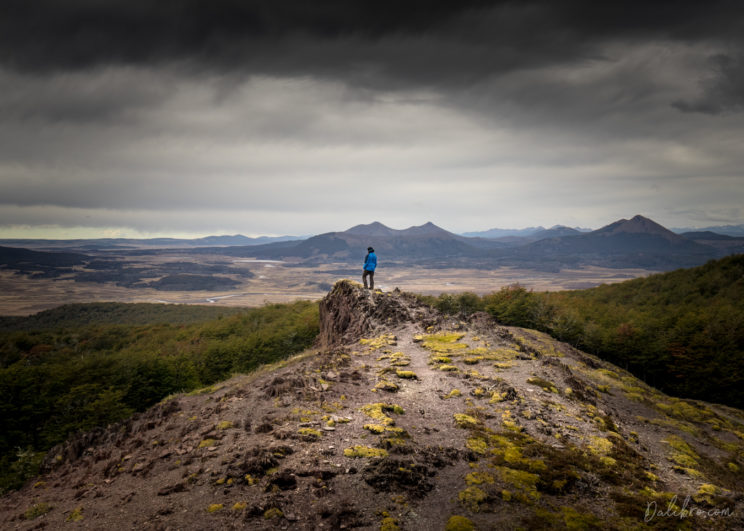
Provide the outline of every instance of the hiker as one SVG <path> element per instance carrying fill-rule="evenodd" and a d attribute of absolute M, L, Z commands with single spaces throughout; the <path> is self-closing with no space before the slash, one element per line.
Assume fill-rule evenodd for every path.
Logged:
<path fill-rule="evenodd" d="M 366 255 L 363 267 L 363 281 L 364 287 L 368 289 L 374 289 L 374 273 L 377 263 L 377 258 L 372 247 L 368 247 L 367 251 L 368 251 L 367 255 Z M 369 275 L 370 283 L 369 288 L 368 288 L 367 283 L 367 278 Z"/>

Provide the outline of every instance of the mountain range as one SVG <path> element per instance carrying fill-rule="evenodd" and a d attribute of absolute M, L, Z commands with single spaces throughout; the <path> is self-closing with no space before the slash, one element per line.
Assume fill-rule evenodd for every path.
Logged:
<path fill-rule="evenodd" d="M 643 216 L 637 215 L 630 219 L 621 219 L 592 232 L 558 225 L 548 229 L 538 228 L 528 234 L 504 236 L 494 238 L 462 236 L 448 231 L 430 222 L 400 230 L 390 228 L 379 222 L 357 225 L 344 231 L 330 232 L 309 237 L 249 238 L 240 235 L 207 237 L 195 240 L 160 239 L 152 240 L 77 240 L 65 243 L 58 240 L 11 240 L 15 248 L 30 242 L 37 254 L 2 247 L 0 263 L 11 269 L 28 269 L 30 264 L 49 265 L 55 258 L 41 256 L 40 249 L 66 252 L 58 257 L 67 266 L 70 259 L 78 263 L 93 259 L 88 254 L 123 252 L 130 254 L 149 254 L 187 251 L 191 254 L 207 254 L 247 258 L 284 260 L 305 265 L 336 263 L 352 266 L 361 264 L 368 246 L 375 248 L 384 266 L 416 266 L 428 268 L 460 267 L 467 268 L 495 268 L 505 266 L 556 272 L 562 268 L 590 266 L 667 270 L 700 265 L 711 259 L 744 252 L 744 237 L 734 237 L 707 231 L 697 231 L 678 234 Z"/>
<path fill-rule="evenodd" d="M 268 259 L 288 259 L 304 262 L 328 262 L 361 263 L 368 246 L 375 248 L 384 263 L 390 265 L 419 265 L 423 267 L 474 267 L 485 268 L 507 266 L 546 270 L 593 265 L 607 267 L 635 267 L 659 270 L 668 270 L 699 265 L 711 259 L 744 251 L 744 238 L 717 237 L 708 233 L 676 234 L 648 218 L 638 215 L 629 220 L 622 219 L 589 233 L 561 226 L 536 231 L 527 236 L 498 238 L 465 237 L 445 230 L 431 223 L 400 230 L 392 229 L 378 222 L 355 226 L 345 231 L 321 234 L 301 241 L 276 243 L 246 247 L 228 247 L 220 250 L 222 254 Z"/>

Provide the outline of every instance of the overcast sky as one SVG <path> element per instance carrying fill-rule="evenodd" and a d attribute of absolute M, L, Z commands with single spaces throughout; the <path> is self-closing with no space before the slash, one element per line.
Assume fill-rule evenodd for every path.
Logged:
<path fill-rule="evenodd" d="M 514 1 L 247 1 L 1 0 L 0 7 L 0 237 L 70 237 L 233 234 L 317 234 L 377 220 L 398 229 L 431 221 L 453 232 L 559 224 L 596 228 L 641 213 L 667 226 L 699 226 L 744 223 L 744 6 L 740 1 L 596 2 Z"/>

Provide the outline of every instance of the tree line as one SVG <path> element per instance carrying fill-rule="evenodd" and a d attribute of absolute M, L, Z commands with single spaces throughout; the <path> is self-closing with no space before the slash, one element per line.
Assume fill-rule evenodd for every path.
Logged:
<path fill-rule="evenodd" d="M 628 370 L 651 385 L 671 395 L 720 403 L 744 409 L 744 394 L 740 392 L 744 384 L 744 255 L 734 255 L 699 266 L 584 290 L 553 292 L 534 292 L 515 284 L 481 297 L 472 293 L 434 297 L 421 296 L 423 300 L 446 313 L 465 315 L 478 311 L 487 311 L 501 323 L 541 330 L 580 349 L 597 355 Z"/>
<path fill-rule="evenodd" d="M 19 487 L 26 478 L 34 474 L 46 451 L 73 433 L 123 420 L 135 412 L 144 410 L 171 394 L 197 389 L 225 379 L 234 373 L 248 372 L 263 364 L 273 362 L 303 350 L 313 344 L 318 332 L 318 304 L 300 300 L 291 304 L 270 304 L 261 308 L 224 311 L 225 315 L 214 316 L 214 309 L 156 305 L 81 304 L 12 322 L 15 326 L 0 327 L 0 491 Z M 142 314 L 150 316 L 154 324 L 141 324 Z M 118 320 L 106 319 L 107 312 Z"/>

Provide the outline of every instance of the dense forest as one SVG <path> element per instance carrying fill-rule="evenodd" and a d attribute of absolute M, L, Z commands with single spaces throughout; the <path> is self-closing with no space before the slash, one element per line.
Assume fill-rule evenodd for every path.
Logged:
<path fill-rule="evenodd" d="M 318 303 L 301 301 L 290 304 L 272 304 L 256 309 L 224 309 L 176 305 L 120 304 L 111 303 L 69 305 L 25 318 L 0 318 L 0 492 L 20 486 L 24 479 L 34 474 L 46 451 L 75 432 L 119 421 L 158 402 L 170 394 L 198 389 L 224 379 L 234 373 L 251 371 L 260 365 L 278 360 L 309 347 L 318 333 Z"/>
<path fill-rule="evenodd" d="M 470 293 L 421 298 L 448 314 L 468 314 L 478 311 L 487 311 L 504 324 L 533 328 L 546 332 L 585 351 L 596 354 L 630 371 L 650 384 L 674 396 L 698 399 L 744 408 L 744 294 L 744 255 L 734 255 L 696 267 L 578 291 L 535 293 L 515 284 L 483 297 Z"/>

